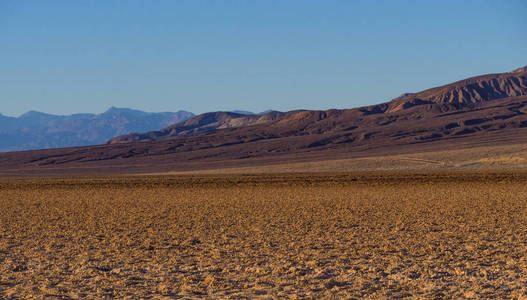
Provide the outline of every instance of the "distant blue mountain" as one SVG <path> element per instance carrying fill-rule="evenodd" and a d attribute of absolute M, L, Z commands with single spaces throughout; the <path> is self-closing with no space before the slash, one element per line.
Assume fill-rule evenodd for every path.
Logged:
<path fill-rule="evenodd" d="M 267 110 L 259 113 L 255 113 L 250 111 L 238 110 L 234 110 L 230 112 L 245 115 L 263 115 L 269 112 L 271 112 L 274 110 Z"/>
<path fill-rule="evenodd" d="M 35 111 L 28 112 L 17 118 L 0 115 L 0 152 L 81 146 L 101 144 L 114 137 L 125 134 L 157 130 L 188 119 L 195 115 L 187 111 L 152 113 L 130 109 L 113 107 L 102 114 L 76 114 L 65 116 L 47 114 Z"/>
<path fill-rule="evenodd" d="M 256 114 L 250 111 L 238 110 L 234 110 L 231 112 L 243 115 L 254 115 Z"/>
<path fill-rule="evenodd" d="M 256 114 L 258 115 L 262 115 L 266 114 L 270 112 L 271 112 L 275 111 L 270 109 L 268 110 L 266 110 L 259 113 Z"/>

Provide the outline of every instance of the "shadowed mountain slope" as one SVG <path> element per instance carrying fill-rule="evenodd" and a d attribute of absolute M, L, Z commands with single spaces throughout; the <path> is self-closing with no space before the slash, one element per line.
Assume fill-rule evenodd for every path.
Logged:
<path fill-rule="evenodd" d="M 354 109 L 318 111 L 295 111 L 287 113 L 276 113 L 261 121 L 258 116 L 247 116 L 231 113 L 213 113 L 201 115 L 157 132 L 124 137 L 111 141 L 117 144 L 89 147 L 2 154 L 0 158 L 0 173 L 26 169 L 32 172 L 88 172 L 117 173 L 156 172 L 270 164 L 298 161 L 309 161 L 431 151 L 520 143 L 527 143 L 527 72 L 511 72 L 479 76 L 417 93 L 403 95 L 387 103 Z"/>

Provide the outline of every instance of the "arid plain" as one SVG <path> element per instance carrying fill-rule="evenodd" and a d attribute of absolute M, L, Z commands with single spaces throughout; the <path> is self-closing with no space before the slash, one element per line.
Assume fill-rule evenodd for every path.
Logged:
<path fill-rule="evenodd" d="M 202 298 L 392 298 L 407 297 L 430 298 L 519 298 L 527 296 L 527 173 L 519 171 L 504 173 L 478 172 L 438 172 L 288 174 L 171 176 L 3 178 L 0 184 L 0 298 Z"/>

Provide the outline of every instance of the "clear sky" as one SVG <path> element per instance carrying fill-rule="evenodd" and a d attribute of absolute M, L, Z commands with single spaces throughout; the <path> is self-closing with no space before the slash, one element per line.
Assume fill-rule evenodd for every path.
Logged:
<path fill-rule="evenodd" d="M 111 106 L 134 108 L 149 111 L 174 111 L 182 109 L 198 113 L 219 110 L 267 110 L 349 108 L 387 101 L 404 92 L 414 92 L 474 75 L 507 71 L 527 64 L 527 1 L 443 1 L 308 1 L 203 1 L 195 0 L 159 1 L 56 1 L 0 0 L 0 114 L 17 116 L 29 110 L 58 114 L 105 111 Z"/>

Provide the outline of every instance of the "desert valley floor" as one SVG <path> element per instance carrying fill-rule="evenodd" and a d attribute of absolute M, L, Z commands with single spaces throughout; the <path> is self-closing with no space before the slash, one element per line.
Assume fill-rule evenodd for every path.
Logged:
<path fill-rule="evenodd" d="M 171 298 L 264 298 L 394 298 L 414 296 L 420 298 L 516 298 L 527 297 L 527 171 L 495 172 L 431 172 L 382 172 L 306 174 L 212 175 L 106 177 L 4 177 L 0 182 L 0 298 Z"/>

